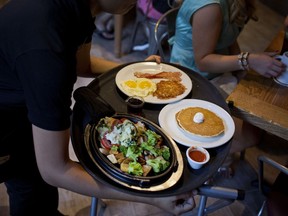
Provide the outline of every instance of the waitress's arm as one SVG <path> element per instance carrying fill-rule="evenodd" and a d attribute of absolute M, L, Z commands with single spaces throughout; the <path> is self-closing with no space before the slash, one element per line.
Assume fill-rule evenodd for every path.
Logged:
<path fill-rule="evenodd" d="M 193 196 L 196 195 L 192 191 L 174 196 L 160 197 L 150 197 L 134 196 L 134 195 L 116 190 L 111 187 L 105 185 L 98 181 L 95 181 L 90 174 L 88 174 L 81 165 L 71 160 L 70 161 L 68 148 L 69 142 L 69 129 L 61 131 L 48 131 L 33 125 L 32 125 L 35 151 L 38 166 L 42 177 L 48 184 L 88 196 L 93 196 L 102 199 L 110 199 L 123 200 L 144 203 L 157 206 L 174 215 L 179 215 L 184 212 L 191 211 L 195 206 Z"/>
<path fill-rule="evenodd" d="M 77 61 L 77 74 L 78 76 L 87 77 L 94 77 L 98 75 L 108 71 L 119 65 L 119 63 L 103 59 L 98 57 L 92 56 L 90 52 L 91 50 L 91 43 L 87 43 L 89 44 L 84 44 L 80 47 L 79 48 L 76 55 Z"/>
<path fill-rule="evenodd" d="M 91 43 L 87 43 L 89 44 L 84 44 L 80 47 L 79 48 L 76 55 L 77 61 L 77 75 L 83 77 L 93 77 L 97 76 L 114 68 L 120 65 L 120 63 L 115 62 L 111 61 L 91 55 L 90 50 L 91 52 Z M 161 63 L 161 57 L 157 55 L 150 55 L 144 60 L 149 61 L 154 61 L 158 63 Z"/>

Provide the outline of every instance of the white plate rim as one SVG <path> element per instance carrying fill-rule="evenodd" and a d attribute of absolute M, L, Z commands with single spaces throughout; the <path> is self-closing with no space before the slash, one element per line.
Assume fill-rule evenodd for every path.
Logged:
<path fill-rule="evenodd" d="M 115 80 L 117 86 L 120 90 L 122 92 L 126 95 L 129 96 L 133 96 L 128 93 L 122 88 L 121 83 L 123 81 L 131 78 L 135 78 L 134 73 L 135 72 L 141 70 L 139 71 L 148 70 L 154 70 L 156 74 L 157 73 L 163 71 L 169 71 L 174 72 L 179 71 L 182 75 L 182 79 L 181 83 L 187 88 L 183 94 L 179 95 L 175 98 L 167 99 L 159 99 L 150 95 L 144 98 L 144 99 L 146 103 L 157 104 L 166 104 L 175 102 L 180 100 L 184 98 L 191 92 L 192 88 L 192 81 L 190 77 L 183 71 L 176 67 L 163 63 L 157 64 L 159 63 L 153 62 L 139 62 L 137 63 L 133 63 L 128 65 L 124 67 L 121 70 L 120 69 L 116 75 Z M 149 71 L 149 73 L 154 73 L 150 71 Z"/>
<path fill-rule="evenodd" d="M 287 87 L 288 87 L 288 83 L 284 83 L 280 81 L 275 77 L 273 77 L 274 81 L 280 85 Z"/>
<path fill-rule="evenodd" d="M 198 99 L 183 99 L 181 101 L 169 104 L 162 108 L 159 114 L 158 119 L 159 124 L 162 129 L 168 134 L 178 143 L 188 147 L 193 146 L 191 145 L 200 146 L 206 148 L 212 148 L 220 146 L 224 144 L 232 138 L 234 134 L 235 130 L 235 125 L 233 120 L 230 114 L 225 110 L 219 106 L 213 103 L 206 101 Z M 182 132 L 178 126 L 176 121 L 175 114 L 182 109 L 186 108 L 186 107 L 196 106 L 205 108 L 210 110 L 214 112 L 223 119 L 224 123 L 225 130 L 223 134 L 219 136 L 211 138 L 205 138 L 193 139 L 189 137 Z"/>

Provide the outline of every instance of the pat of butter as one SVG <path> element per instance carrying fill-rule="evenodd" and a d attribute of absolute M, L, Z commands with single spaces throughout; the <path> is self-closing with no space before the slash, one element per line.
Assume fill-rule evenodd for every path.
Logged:
<path fill-rule="evenodd" d="M 195 123 L 202 123 L 204 121 L 204 117 L 203 113 L 199 112 L 198 112 L 194 115 L 193 120 Z"/>

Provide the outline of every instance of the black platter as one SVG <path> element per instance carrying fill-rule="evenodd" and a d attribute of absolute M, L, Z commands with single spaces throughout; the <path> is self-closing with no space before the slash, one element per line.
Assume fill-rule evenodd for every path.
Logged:
<path fill-rule="evenodd" d="M 84 113 L 88 114 L 87 124 L 84 126 L 83 137 L 85 148 L 91 160 L 98 169 L 107 177 L 118 184 L 138 190 L 157 191 L 166 189 L 174 185 L 180 179 L 183 172 L 183 161 L 181 153 L 173 139 L 169 136 L 156 124 L 142 117 L 131 114 L 116 114 L 113 108 L 108 105 L 104 100 L 88 88 L 86 86 L 78 89 L 74 92 L 74 96 L 77 106 L 81 107 Z M 99 148 L 101 147 L 100 141 L 98 139 L 98 135 L 96 127 L 100 119 L 107 116 L 119 119 L 125 118 L 135 123 L 139 121 L 143 123 L 147 129 L 149 129 L 155 132 L 161 136 L 163 140 L 163 144 L 167 146 L 170 150 L 170 165 L 165 171 L 157 175 L 139 176 L 131 175 L 120 170 L 120 168 L 110 162 L 108 158 L 100 152 Z M 82 162 L 80 158 L 80 163 Z"/>

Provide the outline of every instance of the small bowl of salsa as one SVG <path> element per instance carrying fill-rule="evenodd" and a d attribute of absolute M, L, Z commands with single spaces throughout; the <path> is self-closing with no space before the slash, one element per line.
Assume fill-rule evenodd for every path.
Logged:
<path fill-rule="evenodd" d="M 191 146 L 186 150 L 186 154 L 187 160 L 191 168 L 195 169 L 199 169 L 200 168 L 210 160 L 210 155 L 208 151 L 205 148 L 197 146 Z"/>

